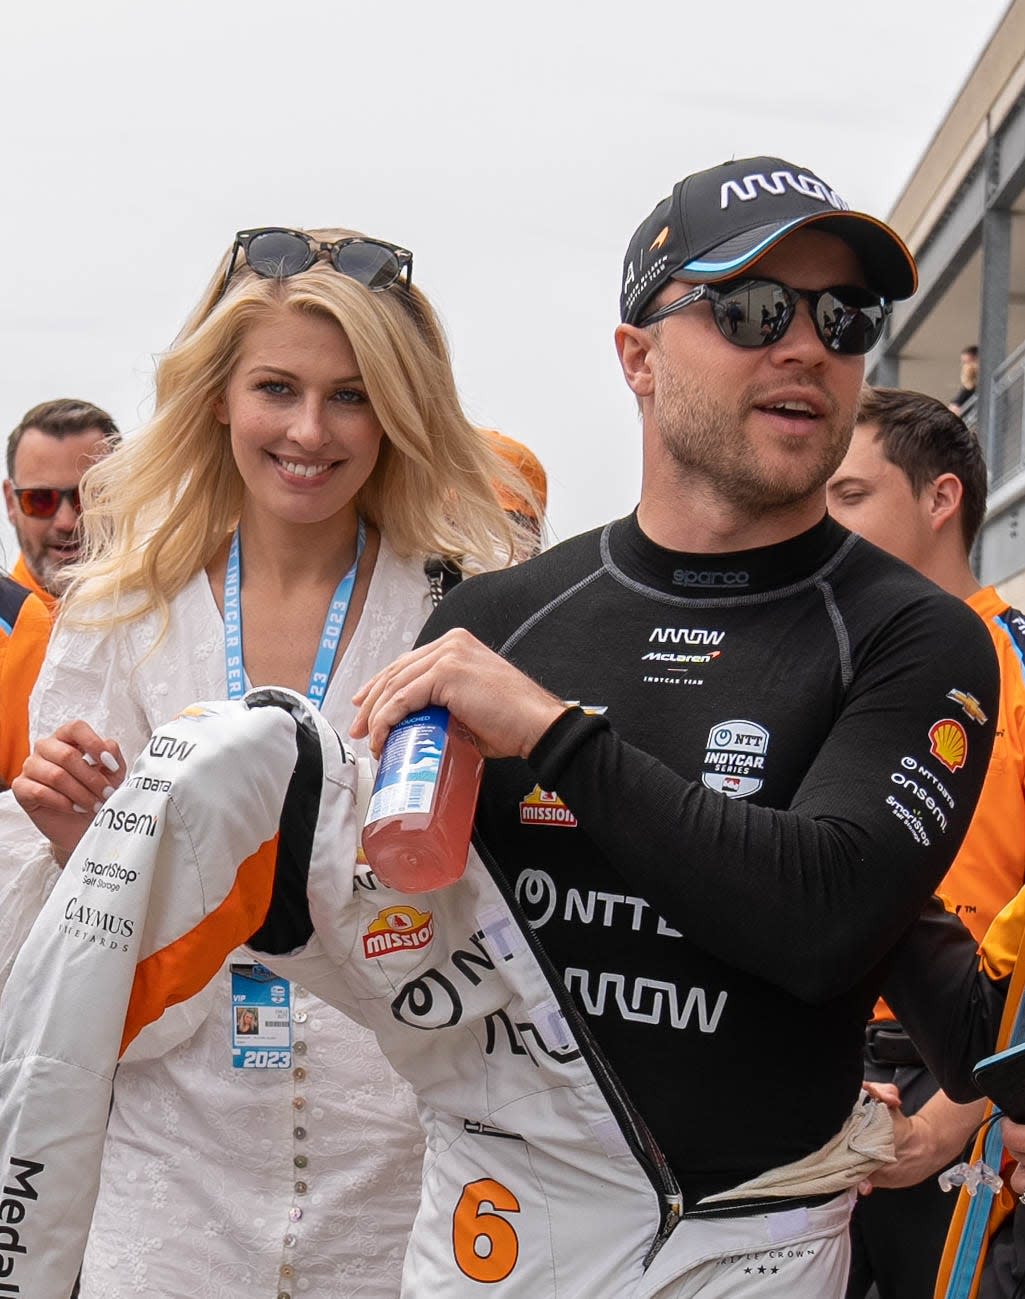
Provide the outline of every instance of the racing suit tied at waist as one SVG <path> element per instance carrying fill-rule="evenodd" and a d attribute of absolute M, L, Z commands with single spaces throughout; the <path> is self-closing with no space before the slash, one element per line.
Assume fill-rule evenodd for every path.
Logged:
<path fill-rule="evenodd" d="M 775 1197 L 798 1198 L 835 1194 L 855 1186 L 884 1164 L 896 1162 L 892 1114 L 884 1103 L 868 1099 L 859 1102 L 839 1132 L 819 1150 L 796 1161 L 766 1172 L 732 1189 L 702 1198 L 700 1205 L 754 1197 Z"/>

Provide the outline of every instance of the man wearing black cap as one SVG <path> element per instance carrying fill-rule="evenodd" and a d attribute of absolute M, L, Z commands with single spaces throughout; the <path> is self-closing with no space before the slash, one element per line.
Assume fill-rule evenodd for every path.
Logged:
<path fill-rule="evenodd" d="M 474 732 L 488 761 L 476 820 L 477 848 L 548 968 L 554 991 L 607 1095 L 622 1086 L 640 1118 L 626 1137 L 662 1193 L 678 1191 L 683 1217 L 651 1242 L 652 1276 L 672 1262 L 675 1289 L 631 1288 L 611 1277 L 608 1295 L 842 1296 L 852 1187 L 887 1156 L 887 1117 L 858 1103 L 864 1028 L 890 951 L 945 873 L 967 827 L 990 755 L 998 687 L 992 645 L 970 610 L 828 518 L 824 488 L 849 442 L 867 353 L 881 335 L 891 300 L 915 291 L 915 263 L 897 235 L 873 218 L 852 211 L 817 175 L 777 158 L 728 163 L 683 179 L 634 233 L 625 260 L 617 350 L 643 419 L 643 482 L 637 511 L 517 568 L 464 582 L 432 617 L 417 647 L 362 691 L 353 734 L 369 734 L 374 749 L 409 710 L 443 703 Z M 487 1146 L 500 1183 L 504 1141 Z"/>

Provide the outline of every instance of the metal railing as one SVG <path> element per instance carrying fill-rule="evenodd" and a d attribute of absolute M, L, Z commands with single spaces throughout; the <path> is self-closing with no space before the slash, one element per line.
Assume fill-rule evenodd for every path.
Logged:
<path fill-rule="evenodd" d="M 979 415 L 977 394 L 973 394 L 960 408 L 960 416 L 966 426 L 979 436 L 978 417 Z"/>
<path fill-rule="evenodd" d="M 1025 473 L 1025 342 L 1001 363 L 992 378 L 988 445 L 986 449 L 991 491 L 995 491 Z"/>

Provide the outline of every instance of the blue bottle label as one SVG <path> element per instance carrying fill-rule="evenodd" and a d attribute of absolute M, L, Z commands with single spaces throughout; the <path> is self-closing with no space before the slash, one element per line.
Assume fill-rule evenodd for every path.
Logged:
<path fill-rule="evenodd" d="M 441 707 L 429 707 L 408 716 L 393 729 L 384 745 L 365 824 L 396 815 L 430 812 L 433 804 L 450 718 L 448 710 Z"/>

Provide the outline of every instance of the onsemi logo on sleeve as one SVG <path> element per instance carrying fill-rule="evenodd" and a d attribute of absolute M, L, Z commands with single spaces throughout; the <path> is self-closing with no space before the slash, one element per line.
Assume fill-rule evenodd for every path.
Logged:
<path fill-rule="evenodd" d="M 102 806 L 91 825 L 125 833 L 154 837 L 159 827 L 159 818 L 153 814 L 140 812 L 107 806 Z"/>

